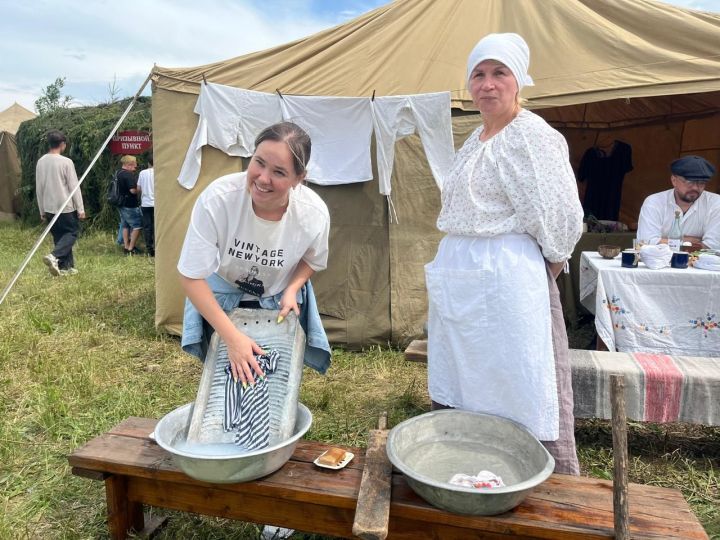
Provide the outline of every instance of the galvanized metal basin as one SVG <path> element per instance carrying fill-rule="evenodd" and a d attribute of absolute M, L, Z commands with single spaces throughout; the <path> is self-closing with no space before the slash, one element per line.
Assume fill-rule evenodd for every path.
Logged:
<path fill-rule="evenodd" d="M 291 457 L 299 439 L 305 434 L 312 424 L 312 413 L 301 403 L 297 402 L 297 412 L 294 431 L 290 438 L 263 449 L 249 452 L 244 452 L 238 447 L 231 443 L 208 445 L 188 444 L 186 439 L 193 406 L 192 402 L 176 409 L 164 416 L 158 423 L 154 432 L 155 440 L 160 446 L 171 454 L 175 464 L 190 477 L 203 481 L 214 483 L 235 483 L 249 481 L 268 475 L 282 467 Z"/>
<path fill-rule="evenodd" d="M 533 488 L 548 478 L 555 468 L 554 459 L 537 439 L 523 426 L 513 421 L 493 415 L 456 410 L 438 410 L 409 419 L 394 427 L 388 435 L 387 454 L 394 466 L 404 473 L 408 483 L 418 495 L 434 506 L 455 513 L 478 515 L 493 515 L 505 512 L 520 504 Z M 469 488 L 450 484 L 449 480 L 455 473 L 476 474 L 482 470 L 488 470 L 502 477 L 506 487 L 492 488 Z"/>

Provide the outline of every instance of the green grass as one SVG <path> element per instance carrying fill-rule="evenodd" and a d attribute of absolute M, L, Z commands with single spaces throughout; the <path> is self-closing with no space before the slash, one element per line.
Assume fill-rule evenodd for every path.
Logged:
<path fill-rule="evenodd" d="M 69 452 L 131 415 L 158 418 L 194 397 L 201 371 L 200 363 L 180 351 L 178 339 L 154 331 L 154 260 L 144 257 L 124 258 L 109 232 L 84 235 L 75 249 L 79 275 L 54 279 L 40 260 L 52 247 L 49 239 L 37 253 L 0 310 L 0 539 L 33 538 L 108 538 L 103 483 L 72 476 L 67 462 Z M 388 411 L 390 426 L 429 409 L 424 366 L 405 362 L 400 351 L 373 348 L 362 353 L 335 351 L 332 368 L 325 377 L 306 369 L 300 398 L 312 411 L 315 419 L 307 438 L 341 444 L 363 446 L 381 411 Z M 680 489 L 712 538 L 720 538 L 720 429 L 685 425 L 656 425 L 630 424 L 631 481 Z M 261 530 L 256 525 L 153 509 L 157 513 L 173 516 L 157 538 L 255 539 Z M 612 477 L 612 443 L 608 421 L 578 421 L 577 436 L 583 473 L 600 478 Z M 5 287 L 41 231 L 4 224 L 0 228 L 0 286 Z M 294 538 L 320 538 L 297 533 Z"/>

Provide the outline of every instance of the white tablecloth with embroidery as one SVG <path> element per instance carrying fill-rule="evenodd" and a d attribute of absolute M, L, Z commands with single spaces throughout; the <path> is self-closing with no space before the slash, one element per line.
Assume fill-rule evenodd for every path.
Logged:
<path fill-rule="evenodd" d="M 657 270 L 650 269 L 641 262 L 637 268 L 622 268 L 620 256 L 610 260 L 602 258 L 597 252 L 582 252 L 580 264 L 580 298 L 583 305 L 594 314 L 597 333 L 611 351 L 630 352 L 660 352 L 673 355 L 720 357 L 720 273 L 693 268 L 681 269 L 666 268 Z"/>

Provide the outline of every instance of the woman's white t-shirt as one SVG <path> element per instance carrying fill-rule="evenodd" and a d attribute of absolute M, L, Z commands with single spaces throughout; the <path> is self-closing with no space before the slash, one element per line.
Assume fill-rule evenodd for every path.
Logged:
<path fill-rule="evenodd" d="M 178 264 L 178 271 L 187 278 L 203 279 L 215 272 L 230 283 L 236 284 L 240 290 L 251 296 L 260 297 L 272 296 L 281 292 L 286 288 L 299 261 L 303 259 L 315 272 L 327 267 L 329 226 L 330 222 L 327 206 L 315 192 L 303 185 L 291 189 L 288 207 L 280 221 L 268 221 L 257 217 L 252 207 L 252 201 L 247 189 L 245 172 L 226 175 L 212 182 L 200 195 L 195 204 Z"/>

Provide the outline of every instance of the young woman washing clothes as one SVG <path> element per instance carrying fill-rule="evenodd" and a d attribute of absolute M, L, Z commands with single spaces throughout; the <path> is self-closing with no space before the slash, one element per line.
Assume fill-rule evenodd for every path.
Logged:
<path fill-rule="evenodd" d="M 199 196 L 195 204 L 178 264 L 182 284 L 187 297 L 183 325 L 182 348 L 204 360 L 211 333 L 216 331 L 226 344 L 233 377 L 240 381 L 251 383 L 263 373 L 254 356 L 264 352 L 253 340 L 235 327 L 227 314 L 236 307 L 280 309 L 279 324 L 292 309 L 299 317 L 307 338 L 305 363 L 323 373 L 330 362 L 330 348 L 322 326 L 309 279 L 316 272 L 326 268 L 328 255 L 329 215 L 326 205 L 317 194 L 303 184 L 311 151 L 311 141 L 306 132 L 293 123 L 283 122 L 266 128 L 257 136 L 254 153 L 245 172 L 229 174 L 213 181 Z"/>

